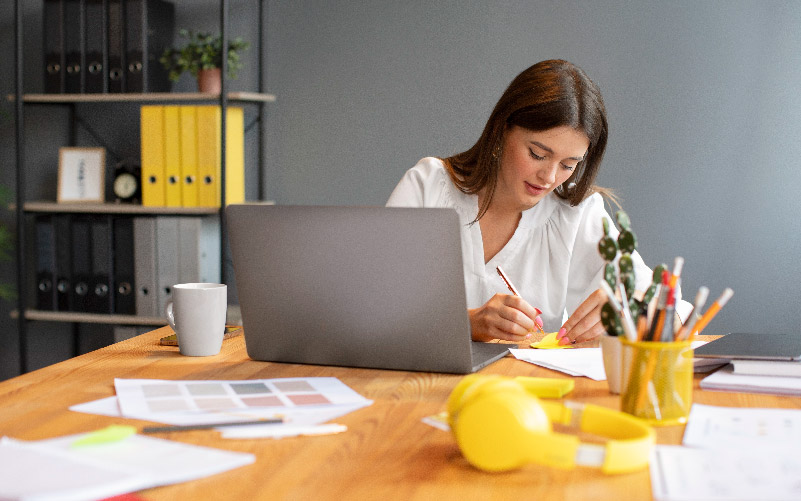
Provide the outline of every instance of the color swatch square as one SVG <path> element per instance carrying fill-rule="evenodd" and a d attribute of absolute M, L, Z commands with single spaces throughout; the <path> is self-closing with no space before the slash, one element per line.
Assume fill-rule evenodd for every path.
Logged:
<path fill-rule="evenodd" d="M 257 383 L 243 383 L 229 384 L 236 394 L 241 395 L 253 394 L 272 393 L 272 390 L 263 383 L 259 382 Z"/>
<path fill-rule="evenodd" d="M 266 396 L 252 397 L 245 397 L 241 398 L 242 402 L 246 405 L 250 407 L 263 407 L 280 406 L 284 406 L 284 404 L 277 396 L 271 395 L 264 395 Z"/>
<path fill-rule="evenodd" d="M 180 399 L 164 399 L 160 400 L 151 400 L 147 401 L 147 405 L 151 412 L 161 413 L 162 412 L 170 412 L 191 410 L 191 409 L 187 401 Z"/>
<path fill-rule="evenodd" d="M 232 399 L 228 398 L 198 398 L 194 400 L 196 406 L 200 409 L 204 410 L 208 410 L 229 409 L 238 407 Z"/>
<path fill-rule="evenodd" d="M 275 387 L 284 392 L 294 392 L 317 391 L 314 387 L 306 381 L 300 380 L 295 381 L 280 381 L 274 383 Z"/>
<path fill-rule="evenodd" d="M 178 396 L 181 396 L 180 386 L 173 384 L 155 384 L 151 385 L 142 385 L 142 391 L 146 398 Z"/>
<path fill-rule="evenodd" d="M 294 404 L 299 406 L 304 405 L 331 404 L 331 403 L 324 395 L 320 394 L 300 394 L 296 395 L 286 395 Z"/>
<path fill-rule="evenodd" d="M 190 394 L 194 396 L 226 395 L 227 393 L 223 385 L 215 383 L 187 383 L 186 387 Z"/>

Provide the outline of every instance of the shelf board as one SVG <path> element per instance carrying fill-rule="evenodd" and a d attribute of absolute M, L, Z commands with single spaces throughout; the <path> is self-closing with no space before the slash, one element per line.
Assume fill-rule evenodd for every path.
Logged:
<path fill-rule="evenodd" d="M 176 101 L 195 102 L 213 102 L 219 100 L 219 94 L 208 93 L 91 93 L 89 94 L 23 94 L 23 102 L 30 103 L 84 103 L 105 102 L 109 103 L 124 102 L 172 102 Z M 228 92 L 227 96 L 229 101 L 243 102 L 266 103 L 275 102 L 276 98 L 273 94 L 250 92 Z M 15 100 L 15 94 L 9 94 L 7 98 L 10 102 Z"/>
<path fill-rule="evenodd" d="M 28 212 L 55 213 L 86 213 L 119 214 L 190 215 L 213 215 L 219 213 L 219 208 L 215 207 L 159 207 L 128 204 L 104 203 L 62 203 L 46 201 L 32 201 L 23 203 L 23 211 Z M 16 204 L 10 204 L 9 208 L 16 211 Z"/>
<path fill-rule="evenodd" d="M 25 310 L 25 319 L 30 320 L 60 322 L 107 324 L 142 325 L 157 326 L 167 325 L 166 319 L 162 317 L 151 317 L 131 315 L 106 314 L 77 312 L 30 310 Z M 10 313 L 12 318 L 17 319 L 19 316 L 18 310 L 14 310 Z"/>

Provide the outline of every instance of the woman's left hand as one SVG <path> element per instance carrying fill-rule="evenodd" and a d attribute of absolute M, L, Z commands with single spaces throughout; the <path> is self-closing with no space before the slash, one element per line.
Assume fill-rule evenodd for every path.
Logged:
<path fill-rule="evenodd" d="M 563 325 L 557 334 L 557 338 L 560 345 L 574 344 L 592 340 L 601 335 L 605 330 L 601 322 L 600 312 L 603 304 L 608 300 L 603 290 L 599 289 L 591 294 L 573 313 Z"/>

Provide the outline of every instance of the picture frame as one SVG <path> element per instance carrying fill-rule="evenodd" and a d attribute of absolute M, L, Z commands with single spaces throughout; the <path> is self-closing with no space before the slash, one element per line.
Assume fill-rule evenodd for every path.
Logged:
<path fill-rule="evenodd" d="M 57 202 L 62 203 L 91 202 L 105 202 L 105 148 L 99 147 L 60 147 L 59 153 L 58 187 Z"/>

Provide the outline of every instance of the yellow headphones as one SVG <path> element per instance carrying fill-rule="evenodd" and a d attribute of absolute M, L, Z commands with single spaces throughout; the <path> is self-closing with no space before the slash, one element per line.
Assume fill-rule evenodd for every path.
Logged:
<path fill-rule="evenodd" d="M 600 467 L 604 473 L 624 473 L 646 468 L 655 440 L 655 433 L 649 425 L 632 416 L 600 406 L 570 402 L 563 403 L 543 401 L 526 389 L 525 382 L 509 378 L 474 374 L 464 377 L 449 396 L 448 407 L 450 427 L 463 454 L 472 465 L 485 471 L 502 471 L 514 469 L 530 463 L 567 468 L 577 465 Z M 576 436 L 553 432 L 551 422 L 579 427 L 583 431 L 610 438 L 605 445 L 582 443 Z"/>

